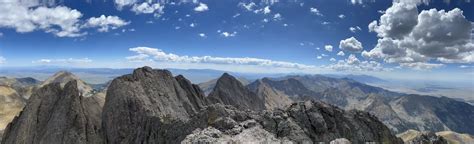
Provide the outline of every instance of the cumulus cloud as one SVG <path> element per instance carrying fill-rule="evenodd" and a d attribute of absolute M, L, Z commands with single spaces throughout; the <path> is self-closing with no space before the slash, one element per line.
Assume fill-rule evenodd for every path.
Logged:
<path fill-rule="evenodd" d="M 375 61 L 361 61 L 353 54 L 351 54 L 347 59 L 343 60 L 339 60 L 337 63 L 326 66 L 325 67 L 333 70 L 340 71 L 389 71 L 392 69 L 388 68 L 384 68 L 383 65 Z"/>
<path fill-rule="evenodd" d="M 339 56 L 344 56 L 346 54 L 342 51 L 340 51 L 336 54 Z"/>
<path fill-rule="evenodd" d="M 5 58 L 2 56 L 0 56 L 0 64 L 2 64 L 6 63 L 6 58 Z"/>
<path fill-rule="evenodd" d="M 233 31 L 235 32 L 224 32 L 220 33 L 221 36 L 226 37 L 233 37 L 237 35 L 237 32 Z"/>
<path fill-rule="evenodd" d="M 265 6 L 267 7 L 264 7 L 263 12 L 265 14 L 269 14 L 271 11 L 269 6 Z"/>
<path fill-rule="evenodd" d="M 362 43 L 357 40 L 356 38 L 352 37 L 348 38 L 344 40 L 341 40 L 339 46 L 340 49 L 344 51 L 353 52 L 359 52 L 363 50 Z"/>
<path fill-rule="evenodd" d="M 337 59 L 333 58 L 328 59 L 332 62 L 337 61 L 335 60 Z"/>
<path fill-rule="evenodd" d="M 48 7 L 36 4 L 33 4 L 33 1 L 29 2 L 19 1 L 2 1 L 0 4 L 0 28 L 11 28 L 16 30 L 17 32 L 22 33 L 32 32 L 34 31 L 41 30 L 47 33 L 51 33 L 59 37 L 76 37 L 83 36 L 87 34 L 86 32 L 81 32 L 82 29 L 87 27 L 81 19 L 83 15 L 80 11 L 63 6 L 52 6 Z"/>
<path fill-rule="evenodd" d="M 418 15 L 417 6 L 418 3 L 404 2 L 394 2 L 392 6 L 386 10 L 385 14 L 382 15 L 379 21 L 375 21 L 369 24 L 369 30 L 377 33 L 379 39 L 377 44 L 373 50 L 362 52 L 362 56 L 372 59 L 382 59 L 386 62 L 391 63 L 399 63 L 401 67 L 408 67 L 416 69 L 428 69 L 441 67 L 443 64 L 428 63 L 433 59 L 443 63 L 474 63 L 474 44 L 472 40 L 471 32 L 473 28 L 471 22 L 467 20 L 460 9 L 456 8 L 449 11 L 433 9 L 427 10 L 422 10 Z"/>
<path fill-rule="evenodd" d="M 17 1 L 13 1 L 11 2 L 0 2 L 0 27 L 5 28 L 12 28 L 21 33 L 31 32 L 37 30 L 42 30 L 48 33 L 52 33 L 59 37 L 76 37 L 84 35 L 83 33 L 80 33 L 80 26 L 79 22 L 82 15 L 79 11 L 62 6 L 54 7 L 50 7 L 52 8 L 42 6 L 38 7 L 30 7 L 24 4 Z"/>
<path fill-rule="evenodd" d="M 310 10 L 311 13 L 319 16 L 323 16 L 323 15 L 317 8 L 311 7 Z"/>
<path fill-rule="evenodd" d="M 204 3 L 199 3 L 199 5 L 193 9 L 195 10 L 193 11 L 201 12 L 209 10 L 208 6 Z"/>
<path fill-rule="evenodd" d="M 88 27 L 98 27 L 98 31 L 101 32 L 107 32 L 111 29 L 116 29 L 123 26 L 130 24 L 130 22 L 128 22 L 116 16 L 108 16 L 102 15 L 99 17 L 93 17 L 88 19 L 86 24 L 83 26 Z"/>
<path fill-rule="evenodd" d="M 240 6 L 246 10 L 249 11 L 253 11 L 254 9 L 255 6 L 256 8 L 256 4 L 253 2 L 245 3 L 241 2 L 237 5 Z"/>
<path fill-rule="evenodd" d="M 200 37 L 206 37 L 206 34 L 202 33 L 198 34 Z"/>
<path fill-rule="evenodd" d="M 417 70 L 429 70 L 434 68 L 438 68 L 444 66 L 443 64 L 437 64 L 429 63 L 418 62 L 414 63 L 401 63 L 400 66 L 402 67 L 406 67 L 411 68 Z"/>
<path fill-rule="evenodd" d="M 280 13 L 276 13 L 273 17 L 274 20 L 277 21 L 282 20 L 282 17 Z"/>
<path fill-rule="evenodd" d="M 326 51 L 330 51 L 330 53 L 333 49 L 333 46 L 331 45 L 325 45 L 324 47 Z"/>
<path fill-rule="evenodd" d="M 361 28 L 358 26 L 354 27 L 350 27 L 349 30 L 354 33 L 358 32 L 356 31 L 361 31 Z"/>
<path fill-rule="evenodd" d="M 227 57 L 200 56 L 182 56 L 170 53 L 166 53 L 160 49 L 155 48 L 143 47 L 136 47 L 134 48 L 130 48 L 129 50 L 136 53 L 134 56 L 126 57 L 127 60 L 135 62 L 151 61 L 177 62 L 175 63 L 206 63 L 210 64 L 233 65 L 249 65 L 262 66 L 273 67 L 288 68 L 305 69 L 316 68 L 313 66 L 296 63 L 281 61 L 276 61 L 267 59 L 263 59 L 246 57 L 239 58 Z"/>
<path fill-rule="evenodd" d="M 341 19 L 345 18 L 345 15 L 341 14 L 337 16 Z"/>
<path fill-rule="evenodd" d="M 414 26 L 417 25 L 417 19 L 418 11 L 416 5 L 409 4 L 403 3 L 393 3 L 393 5 L 387 9 L 383 15 L 380 18 L 379 22 L 375 21 L 371 22 L 368 27 L 369 31 L 373 31 L 377 33 L 379 37 L 388 37 L 396 39 L 400 39 L 404 36 L 411 32 Z"/>
<path fill-rule="evenodd" d="M 33 61 L 32 62 L 32 63 L 39 64 L 78 64 L 91 63 L 92 61 L 91 59 L 87 58 L 82 58 L 78 59 L 74 58 L 70 58 L 66 59 L 41 59 Z"/>
<path fill-rule="evenodd" d="M 154 14 L 155 17 L 160 17 L 164 12 L 164 5 L 159 4 L 161 3 L 149 4 L 148 2 L 144 2 L 140 4 L 134 4 L 131 10 L 137 14 Z"/>
<path fill-rule="evenodd" d="M 133 4 L 137 2 L 137 0 L 114 0 L 114 2 L 116 5 L 118 9 L 122 9 L 124 6 L 128 6 Z"/>

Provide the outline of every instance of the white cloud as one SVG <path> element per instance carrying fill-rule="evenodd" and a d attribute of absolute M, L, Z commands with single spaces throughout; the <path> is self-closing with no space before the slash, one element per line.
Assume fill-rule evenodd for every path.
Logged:
<path fill-rule="evenodd" d="M 349 30 L 354 33 L 358 32 L 356 31 L 361 31 L 361 28 L 358 26 L 354 27 L 350 27 Z"/>
<path fill-rule="evenodd" d="M 256 7 L 256 4 L 253 2 L 248 3 L 248 4 L 242 2 L 241 1 L 238 5 L 242 7 L 248 11 L 253 11 L 254 9 L 252 8 Z"/>
<path fill-rule="evenodd" d="M 379 37 L 387 37 L 399 39 L 406 35 L 410 33 L 415 25 L 417 25 L 417 17 L 418 13 L 416 5 L 414 5 L 403 3 L 393 3 L 393 5 L 386 10 L 384 14 L 380 18 L 379 24 L 376 20 L 369 24 L 369 31 L 377 32 Z"/>
<path fill-rule="evenodd" d="M 317 56 L 317 59 L 322 59 L 322 56 Z"/>
<path fill-rule="evenodd" d="M 16 30 L 17 32 L 22 33 L 32 32 L 34 31 L 41 30 L 47 33 L 51 33 L 59 37 L 78 37 L 83 36 L 88 33 L 80 31 L 84 28 L 91 28 L 84 25 L 84 21 L 80 19 L 84 16 L 78 10 L 72 9 L 68 7 L 62 6 L 54 6 L 46 7 L 32 1 L 24 2 L 26 1 L 18 1 L 14 0 L 12 1 L 6 1 L 0 2 L 0 28 L 11 28 Z"/>
<path fill-rule="evenodd" d="M 336 54 L 339 56 L 344 56 L 346 54 L 342 51 L 340 51 Z"/>
<path fill-rule="evenodd" d="M 164 5 L 159 4 L 161 3 L 149 4 L 148 2 L 144 2 L 141 4 L 134 4 L 131 10 L 137 14 L 154 14 L 155 17 L 160 17 L 164 12 Z"/>
<path fill-rule="evenodd" d="M 199 36 L 202 37 L 206 37 L 206 34 L 202 33 L 200 33 Z"/>
<path fill-rule="evenodd" d="M 361 54 L 365 57 L 373 59 L 382 59 L 386 62 L 391 63 L 399 63 L 401 67 L 409 67 L 415 69 L 423 69 L 440 68 L 442 64 L 428 63 L 433 59 L 443 63 L 474 63 L 474 44 L 472 40 L 471 32 L 473 28 L 471 22 L 466 19 L 460 9 L 456 8 L 450 11 L 432 9 L 428 10 L 423 10 L 418 14 L 416 5 L 420 3 L 407 2 L 395 2 L 381 17 L 379 22 L 375 21 L 369 24 L 369 30 L 376 32 L 379 39 L 375 48 L 369 51 L 365 51 Z"/>
<path fill-rule="evenodd" d="M 191 23 L 190 26 L 191 27 L 195 27 L 197 25 L 195 23 Z"/>
<path fill-rule="evenodd" d="M 121 9 L 125 6 L 131 5 L 137 2 L 137 0 L 114 0 L 115 3 L 118 9 Z"/>
<path fill-rule="evenodd" d="M 10 2 L 2 2 L 0 5 L 0 28 L 12 28 L 21 33 L 31 32 L 37 30 L 42 30 L 48 33 L 52 33 L 59 37 L 76 37 L 84 35 L 83 33 L 80 33 L 80 26 L 79 22 L 82 15 L 79 11 L 68 8 L 63 6 L 53 7 L 50 8 L 41 6 L 39 7 L 29 7 L 17 1 Z"/>
<path fill-rule="evenodd" d="M 362 43 L 357 40 L 356 38 L 352 37 L 348 38 L 344 40 L 341 40 L 339 46 L 340 49 L 344 51 L 353 52 L 359 52 L 363 50 Z"/>
<path fill-rule="evenodd" d="M 314 14 L 319 16 L 323 16 L 323 14 L 316 8 L 311 7 L 310 10 L 310 12 Z"/>
<path fill-rule="evenodd" d="M 337 16 L 341 19 L 345 18 L 345 15 L 341 14 Z"/>
<path fill-rule="evenodd" d="M 87 58 L 83 58 L 77 59 L 73 58 L 70 58 L 66 59 L 42 59 L 34 61 L 32 61 L 32 63 L 39 64 L 78 64 L 91 63 L 92 61 L 91 59 Z"/>
<path fill-rule="evenodd" d="M 266 6 L 263 11 L 264 14 L 269 14 L 271 11 L 269 6 Z"/>
<path fill-rule="evenodd" d="M 418 62 L 414 63 L 400 63 L 401 68 L 402 67 L 406 67 L 411 68 L 417 70 L 429 70 L 434 68 L 438 68 L 444 66 L 443 64 L 437 64 L 429 63 Z"/>
<path fill-rule="evenodd" d="M 375 61 L 360 61 L 355 55 L 351 54 L 347 59 L 343 60 L 339 60 L 337 63 L 326 66 L 324 67 L 338 71 L 388 71 L 392 70 L 389 68 L 385 68 L 379 63 Z"/>
<path fill-rule="evenodd" d="M 146 47 L 136 47 L 134 48 L 130 48 L 129 50 L 136 53 L 134 56 L 126 57 L 127 60 L 137 62 L 150 61 L 150 59 L 154 61 L 159 61 L 179 63 L 205 63 L 225 65 L 250 65 L 270 67 L 290 68 L 303 69 L 307 69 L 316 68 L 313 66 L 296 63 L 281 61 L 275 61 L 267 59 L 263 59 L 246 57 L 239 58 L 225 57 L 201 56 L 182 56 L 170 53 L 167 53 L 159 49 Z"/>
<path fill-rule="evenodd" d="M 0 64 L 2 64 L 6 63 L 6 58 L 5 58 L 2 56 L 0 56 Z"/>
<path fill-rule="evenodd" d="M 351 3 L 354 4 L 363 4 L 363 0 L 351 0 Z"/>
<path fill-rule="evenodd" d="M 236 33 L 235 31 L 231 33 L 229 32 L 223 32 L 219 35 L 226 37 L 233 37 L 237 35 L 237 31 Z"/>
<path fill-rule="evenodd" d="M 86 25 L 85 23 L 84 27 L 89 27 L 93 28 L 94 27 L 98 27 L 98 31 L 101 32 L 107 32 L 111 29 L 116 29 L 123 26 L 130 24 L 130 22 L 125 21 L 122 19 L 116 16 L 108 16 L 102 15 L 99 17 L 92 17 L 88 19 Z"/>
<path fill-rule="evenodd" d="M 326 51 L 330 51 L 330 53 L 333 49 L 333 46 L 331 45 L 325 45 L 324 47 Z"/>
<path fill-rule="evenodd" d="M 282 17 L 280 13 L 278 13 L 274 15 L 273 19 L 276 21 L 282 20 Z"/>
<path fill-rule="evenodd" d="M 201 12 L 209 10 L 208 6 L 204 3 L 199 3 L 199 5 L 193 9 L 195 10 L 193 11 Z"/>
<path fill-rule="evenodd" d="M 328 59 L 332 62 L 337 61 L 335 60 L 337 59 L 333 58 Z"/>

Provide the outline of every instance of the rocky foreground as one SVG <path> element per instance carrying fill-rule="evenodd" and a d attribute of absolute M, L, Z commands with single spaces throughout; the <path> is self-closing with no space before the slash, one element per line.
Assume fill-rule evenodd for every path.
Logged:
<path fill-rule="evenodd" d="M 263 97 L 246 88 L 237 79 L 225 73 L 217 82 L 215 87 L 207 98 L 201 89 L 182 76 L 173 76 L 168 70 L 154 70 L 148 67 L 136 69 L 132 74 L 122 76 L 113 80 L 108 88 L 105 100 L 99 95 L 85 94 L 83 90 L 89 88 L 84 86 L 76 80 L 71 80 L 64 85 L 53 83 L 45 85 L 34 93 L 28 101 L 24 109 L 6 128 L 3 137 L 2 143 L 45 143 L 50 144 L 63 143 L 187 143 L 208 142 L 212 143 L 229 142 L 245 143 L 249 142 L 288 143 L 344 141 L 349 141 L 353 143 L 374 142 L 385 143 L 403 143 L 401 139 L 397 138 L 387 127 L 374 116 L 368 113 L 354 110 L 346 111 L 325 103 L 314 101 L 297 102 L 285 107 L 281 103 L 275 102 L 276 98 L 267 96 Z M 261 86 L 261 93 L 268 93 L 265 89 Z"/>

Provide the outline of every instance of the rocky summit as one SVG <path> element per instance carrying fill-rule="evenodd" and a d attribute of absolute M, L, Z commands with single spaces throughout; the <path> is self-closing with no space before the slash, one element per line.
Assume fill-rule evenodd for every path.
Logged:
<path fill-rule="evenodd" d="M 60 83 L 53 83 L 45 85 L 34 93 L 28 101 L 26 105 L 19 115 L 7 126 L 4 133 L 2 143 L 8 144 L 27 143 L 43 143 L 47 144 L 66 143 L 74 144 L 87 143 L 104 143 L 101 131 L 101 115 L 103 99 L 96 97 L 86 97 L 82 96 L 77 84 L 77 81 L 73 80 L 66 83 L 64 87 L 61 87 Z"/>
<path fill-rule="evenodd" d="M 372 142 L 385 143 L 402 143 L 401 139 L 392 134 L 390 130 L 374 116 L 366 112 L 354 110 L 347 111 L 325 103 L 316 101 L 294 102 L 278 102 L 279 97 L 273 97 L 275 93 L 281 94 L 281 91 L 265 86 L 256 87 L 257 94 L 229 74 L 224 74 L 217 80 L 216 86 L 207 98 L 201 89 L 181 75 L 174 76 L 168 71 L 142 67 L 134 70 L 132 74 L 124 75 L 113 80 L 107 90 L 105 100 L 99 95 L 84 96 L 76 80 L 72 80 L 62 86 L 60 82 L 52 82 L 43 86 L 34 93 L 28 101 L 24 109 L 8 126 L 3 137 L 2 143 L 8 144 L 25 143 L 78 143 L 82 144 L 97 143 L 199 143 L 313 143 L 320 142 L 345 143 L 349 142 L 356 143 Z"/>
<path fill-rule="evenodd" d="M 212 91 L 207 98 L 213 103 L 220 103 L 233 106 L 240 109 L 245 110 L 247 109 L 257 111 L 265 109 L 265 104 L 262 98 L 259 98 L 255 93 L 251 91 L 240 82 L 234 77 L 226 73 L 224 73 L 217 81 L 216 85 Z"/>

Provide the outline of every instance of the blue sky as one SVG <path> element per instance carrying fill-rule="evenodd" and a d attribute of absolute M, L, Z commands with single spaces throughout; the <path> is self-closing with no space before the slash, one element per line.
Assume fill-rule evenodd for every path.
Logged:
<path fill-rule="evenodd" d="M 472 31 L 472 26 L 462 25 L 464 29 L 449 25 L 454 19 L 470 24 L 474 19 L 474 3 L 462 1 L 432 1 L 425 3 L 414 0 L 384 1 L 314 0 L 310 1 L 294 0 L 273 2 L 269 1 L 242 1 L 232 0 L 160 2 L 154 1 L 114 0 L 103 1 L 69 0 L 47 4 L 33 0 L 29 3 L 12 0 L 0 0 L 3 6 L 0 6 L 0 24 L 0 67 L 36 66 L 101 67 L 119 68 L 149 65 L 161 68 L 206 68 L 245 72 L 293 72 L 316 73 L 362 73 L 399 76 L 414 73 L 420 75 L 428 73 L 434 75 L 461 74 L 459 79 L 473 77 L 474 48 L 471 34 L 468 42 L 463 31 Z M 396 9 L 414 8 L 415 12 L 413 21 L 421 18 L 424 11 L 428 14 L 430 9 L 437 8 L 431 13 L 438 13 L 445 10 L 439 17 L 446 17 L 440 24 L 429 29 L 423 29 L 423 23 L 429 23 L 431 19 L 436 20 L 436 16 L 427 17 L 423 22 L 419 21 L 417 26 L 410 26 L 410 33 L 405 33 L 402 40 L 391 34 L 402 33 L 402 26 L 410 22 L 410 19 L 393 17 L 402 13 Z M 411 46 L 400 46 L 412 38 L 428 41 L 431 30 L 436 37 L 436 31 L 442 31 L 454 39 L 448 42 L 441 40 L 435 41 L 450 43 L 447 45 Z M 380 45 L 384 55 L 379 57 L 374 49 L 382 38 L 395 41 L 399 46 L 394 49 Z M 396 28 L 384 29 L 389 25 L 381 24 L 382 14 L 401 25 L 398 32 Z M 373 21 L 378 21 L 377 27 L 370 30 L 368 26 Z M 423 58 L 418 60 L 412 55 L 406 55 L 414 51 Z M 416 37 L 416 33 L 424 33 L 425 38 Z M 343 40 L 347 40 L 344 48 L 339 48 Z M 403 57 L 389 50 L 405 53 Z M 327 44 L 332 46 L 332 51 L 325 50 Z M 456 7 L 462 14 L 453 13 Z M 344 51 L 344 56 L 337 55 L 340 51 Z M 25 13 L 18 12 L 20 8 L 25 10 Z M 404 3 L 398 7 L 393 3 Z M 24 19 L 17 15 L 27 15 Z M 391 7 L 393 13 L 387 13 Z M 32 23 L 29 27 L 24 23 Z M 349 40 L 353 36 L 355 40 Z"/>

